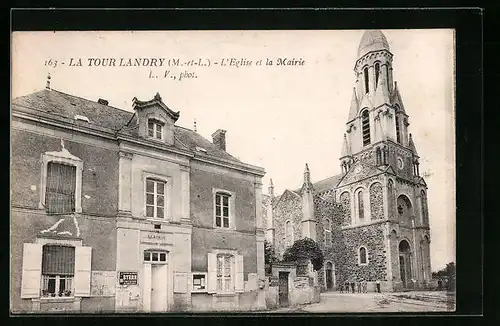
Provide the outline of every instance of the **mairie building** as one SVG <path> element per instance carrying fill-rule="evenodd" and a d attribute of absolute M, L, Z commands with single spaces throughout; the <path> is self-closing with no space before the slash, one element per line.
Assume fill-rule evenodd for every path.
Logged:
<path fill-rule="evenodd" d="M 430 235 L 426 183 L 420 175 L 419 158 L 409 127 L 410 123 L 393 72 L 392 64 L 394 55 L 390 51 L 389 43 L 382 31 L 370 30 L 363 33 L 354 67 L 355 82 L 342 141 L 343 145 L 340 158 L 341 173 L 317 182 L 312 182 L 311 172 L 306 163 L 301 189 L 286 190 L 280 195 L 275 195 L 272 181 L 263 199 L 266 239 L 273 244 L 279 256 L 298 239 L 307 237 L 317 241 L 323 251 L 325 259 L 323 268 L 317 272 L 317 282 L 325 290 L 334 290 L 346 282 L 367 282 L 368 290 L 374 290 L 376 282 L 380 282 L 382 292 L 424 288 L 431 279 L 430 248 Z"/>
<path fill-rule="evenodd" d="M 263 168 L 244 163 L 226 152 L 226 131 L 221 129 L 214 132 L 212 142 L 194 131 L 175 125 L 181 115 L 166 105 L 159 94 L 146 101 L 135 98 L 129 111 L 110 106 L 105 99 L 90 100 L 51 89 L 49 79 L 46 89 L 13 99 L 11 109 L 12 120 L 11 141 L 11 311 L 36 313 L 73 312 L 77 313 L 210 311 L 262 309 L 265 305 L 261 282 L 264 278 L 264 231 L 261 208 Z"/>

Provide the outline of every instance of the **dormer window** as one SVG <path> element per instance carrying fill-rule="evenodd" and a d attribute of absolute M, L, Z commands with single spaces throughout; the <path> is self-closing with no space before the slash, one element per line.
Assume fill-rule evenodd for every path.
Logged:
<path fill-rule="evenodd" d="M 153 119 L 149 119 L 148 122 L 148 136 L 152 138 L 159 139 L 163 139 L 163 133 L 164 123 L 160 121 Z"/>

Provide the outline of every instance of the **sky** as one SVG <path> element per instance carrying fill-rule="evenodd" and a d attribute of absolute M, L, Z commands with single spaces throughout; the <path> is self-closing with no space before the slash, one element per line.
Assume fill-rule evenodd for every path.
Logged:
<path fill-rule="evenodd" d="M 108 100 L 111 106 L 132 111 L 132 99 L 149 100 L 158 92 L 167 106 L 181 113 L 177 125 L 193 129 L 195 119 L 198 133 L 211 140 L 211 134 L 218 129 L 226 130 L 227 151 L 244 162 L 265 168 L 266 174 L 263 180 L 265 193 L 272 177 L 276 193 L 301 187 L 305 163 L 309 165 L 312 181 L 316 182 L 341 172 L 339 160 L 355 78 L 353 70 L 363 30 L 318 30 L 314 31 L 226 31 L 14 32 L 12 38 L 12 98 L 44 89 L 49 72 L 51 88 L 70 94 L 96 101 L 100 98 Z M 393 76 L 398 85 L 410 124 L 409 128 L 420 157 L 420 171 L 427 181 L 431 235 L 431 262 L 433 270 L 442 269 L 449 261 L 455 261 L 455 180 L 454 31 L 445 29 L 383 30 L 393 54 Z M 162 67 L 126 66 L 129 59 L 146 58 L 150 61 L 164 59 Z M 88 66 L 89 58 L 115 59 L 115 66 Z M 278 59 L 302 63 L 293 65 L 278 65 Z M 177 58 L 184 66 L 165 66 L 170 58 L 172 64 Z M 231 58 L 242 65 L 229 65 Z M 79 59 L 83 62 L 81 66 L 74 65 Z"/>

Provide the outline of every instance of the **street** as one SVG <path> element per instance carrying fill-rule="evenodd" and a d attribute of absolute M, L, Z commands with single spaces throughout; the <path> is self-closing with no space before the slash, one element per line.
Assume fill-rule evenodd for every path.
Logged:
<path fill-rule="evenodd" d="M 321 302 L 297 307 L 280 308 L 272 312 L 281 313 L 286 312 L 295 313 L 328 313 L 332 312 L 336 313 L 359 312 L 423 312 L 452 312 L 455 308 L 455 297 L 453 293 L 449 294 L 444 291 L 414 291 L 410 292 L 388 293 L 352 293 L 326 292 L 321 294 Z"/>

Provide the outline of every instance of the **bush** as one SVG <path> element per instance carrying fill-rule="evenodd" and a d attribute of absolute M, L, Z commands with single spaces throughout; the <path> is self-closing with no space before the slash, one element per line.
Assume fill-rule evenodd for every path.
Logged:
<path fill-rule="evenodd" d="M 309 238 L 306 238 L 295 241 L 291 247 L 287 248 L 283 256 L 283 261 L 288 262 L 293 262 L 295 263 L 303 261 L 310 260 L 313 265 L 314 270 L 317 271 L 323 267 L 324 259 L 323 253 L 320 248 L 318 244 L 313 240 Z"/>

